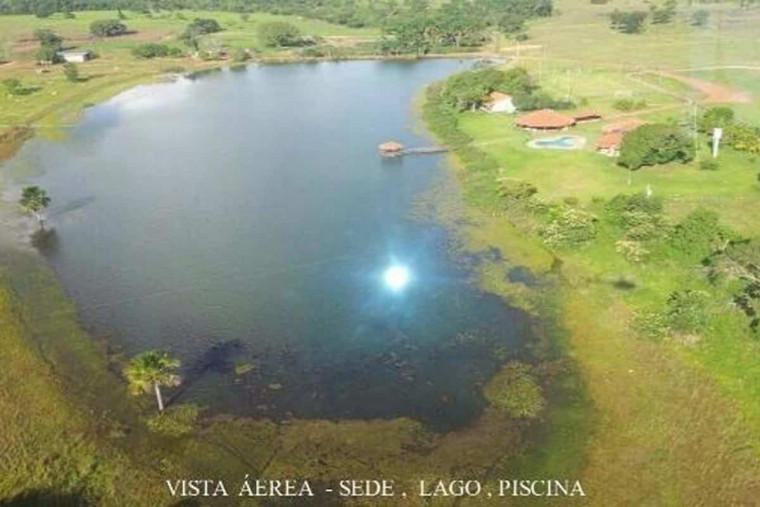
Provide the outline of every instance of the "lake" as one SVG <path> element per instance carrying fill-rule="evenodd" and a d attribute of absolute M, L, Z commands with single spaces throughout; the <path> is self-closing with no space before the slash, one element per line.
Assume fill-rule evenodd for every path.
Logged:
<path fill-rule="evenodd" d="M 54 197 L 49 219 L 56 236 L 42 251 L 60 277 L 88 329 L 130 355 L 153 348 L 165 349 L 183 361 L 184 385 L 173 393 L 172 402 L 196 402 L 213 412 L 266 417 L 363 418 L 414 417 L 441 431 L 461 427 L 486 405 L 479 388 L 528 337 L 528 318 L 496 297 L 481 292 L 470 280 L 466 265 L 458 261 L 444 228 L 409 217 L 412 202 L 447 172 L 439 155 L 382 160 L 376 144 L 392 138 L 410 147 L 433 145 L 417 128 L 411 104 L 424 85 L 470 65 L 453 59 L 411 62 L 372 61 L 255 66 L 212 73 L 201 78 L 137 87 L 87 111 L 62 141 L 34 139 L 1 169 L 18 184 L 40 184 Z"/>

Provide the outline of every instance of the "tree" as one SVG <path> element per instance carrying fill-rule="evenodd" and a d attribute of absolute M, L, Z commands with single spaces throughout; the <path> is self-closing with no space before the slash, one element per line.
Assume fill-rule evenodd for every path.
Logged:
<path fill-rule="evenodd" d="M 93 21 L 90 25 L 90 33 L 97 37 L 112 37 L 122 35 L 127 32 L 127 27 L 123 22 L 118 19 L 109 19 L 105 20 L 99 20 Z"/>
<path fill-rule="evenodd" d="M 644 11 L 620 11 L 616 9 L 610 16 L 612 28 L 626 34 L 633 34 L 643 32 L 644 23 L 648 15 L 648 13 Z"/>
<path fill-rule="evenodd" d="M 633 170 L 649 165 L 662 164 L 677 160 L 686 163 L 694 158 L 694 146 L 692 141 L 677 128 L 669 125 L 661 124 L 650 124 L 639 127 L 625 136 L 622 143 L 618 163 L 623 166 Z"/>
<path fill-rule="evenodd" d="M 281 47 L 296 46 L 301 44 L 301 31 L 293 24 L 285 22 L 267 22 L 258 26 L 258 34 L 259 38 L 264 45 L 271 47 Z"/>
<path fill-rule="evenodd" d="M 58 63 L 63 59 L 60 55 L 60 48 L 48 45 L 43 45 L 36 51 L 35 55 L 37 59 L 40 63 L 47 64 L 53 64 Z"/>
<path fill-rule="evenodd" d="M 28 186 L 22 189 L 22 195 L 19 203 L 24 210 L 26 212 L 33 215 L 38 221 L 40 227 L 44 229 L 45 215 L 45 210 L 51 204 L 51 199 L 45 190 L 37 186 Z"/>
<path fill-rule="evenodd" d="M 48 46 L 55 47 L 56 49 L 60 48 L 62 41 L 62 37 L 50 29 L 45 28 L 41 28 L 34 31 L 34 37 L 37 39 L 41 46 Z"/>
<path fill-rule="evenodd" d="M 66 79 L 71 82 L 78 82 L 80 78 L 79 77 L 79 73 L 76 64 L 68 62 L 63 65 L 63 72 Z"/>
<path fill-rule="evenodd" d="M 170 48 L 166 44 L 152 43 L 144 43 L 137 46 L 132 49 L 132 54 L 139 58 L 151 59 L 151 58 L 168 56 L 170 52 Z"/>
<path fill-rule="evenodd" d="M 701 115 L 698 121 L 698 130 L 701 132 L 710 132 L 715 128 L 726 128 L 734 123 L 734 112 L 730 107 L 724 106 L 715 106 L 708 109 Z"/>
<path fill-rule="evenodd" d="M 181 378 L 173 372 L 181 365 L 179 361 L 170 357 L 167 353 L 153 350 L 141 353 L 134 357 L 124 369 L 124 374 L 128 381 L 131 392 L 136 395 L 153 391 L 155 393 L 159 411 L 165 410 L 160 386 L 176 386 L 181 382 Z"/>
<path fill-rule="evenodd" d="M 652 24 L 666 24 L 671 22 L 675 16 L 677 3 L 676 0 L 667 0 L 662 7 L 657 7 L 653 5 L 650 8 L 652 15 Z"/>
<path fill-rule="evenodd" d="M 690 19 L 690 23 L 692 26 L 701 27 L 707 26 L 710 18 L 710 12 L 701 8 L 700 10 L 695 11 L 692 15 Z"/>

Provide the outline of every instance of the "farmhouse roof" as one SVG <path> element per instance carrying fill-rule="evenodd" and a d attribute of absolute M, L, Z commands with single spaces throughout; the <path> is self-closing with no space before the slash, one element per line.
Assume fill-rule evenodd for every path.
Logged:
<path fill-rule="evenodd" d="M 597 149 L 608 149 L 619 148 L 622 142 L 624 136 L 624 132 L 617 131 L 615 132 L 610 132 L 602 134 L 597 141 L 596 145 Z"/>
<path fill-rule="evenodd" d="M 596 111 L 591 109 L 584 109 L 576 112 L 572 114 L 576 121 L 599 119 L 603 116 Z"/>
<path fill-rule="evenodd" d="M 557 112 L 551 109 L 542 109 L 519 116 L 516 122 L 518 126 L 525 128 L 563 128 L 575 124 L 575 119 L 569 116 Z"/>

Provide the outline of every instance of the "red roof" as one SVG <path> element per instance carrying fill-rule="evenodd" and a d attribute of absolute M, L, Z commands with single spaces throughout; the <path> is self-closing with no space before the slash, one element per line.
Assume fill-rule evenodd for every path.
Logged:
<path fill-rule="evenodd" d="M 388 153 L 398 152 L 403 149 L 403 145 L 395 141 L 388 141 L 378 145 L 378 149 L 383 152 L 390 152 Z"/>
<path fill-rule="evenodd" d="M 551 109 L 542 109 L 522 115 L 517 118 L 516 124 L 521 127 L 526 128 L 549 129 L 557 129 L 567 127 L 575 124 L 575 119 L 566 115 L 558 113 Z"/>
<path fill-rule="evenodd" d="M 601 115 L 597 111 L 589 109 L 584 109 L 573 113 L 573 117 L 574 117 L 576 121 L 596 119 L 600 119 Z"/>
<path fill-rule="evenodd" d="M 625 133 L 616 131 L 617 132 L 610 132 L 602 134 L 597 141 L 596 145 L 597 149 L 604 149 L 619 148 L 622 142 Z"/>

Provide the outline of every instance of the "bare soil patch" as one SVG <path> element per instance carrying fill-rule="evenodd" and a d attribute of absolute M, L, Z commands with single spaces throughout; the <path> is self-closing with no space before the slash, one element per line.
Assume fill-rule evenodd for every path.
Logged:
<path fill-rule="evenodd" d="M 717 103 L 746 103 L 751 101 L 752 97 L 750 93 L 732 88 L 726 85 L 692 77 L 684 76 L 668 72 L 657 72 L 658 75 L 679 81 L 691 87 L 699 92 L 704 96 L 703 100 L 706 102 Z"/>

